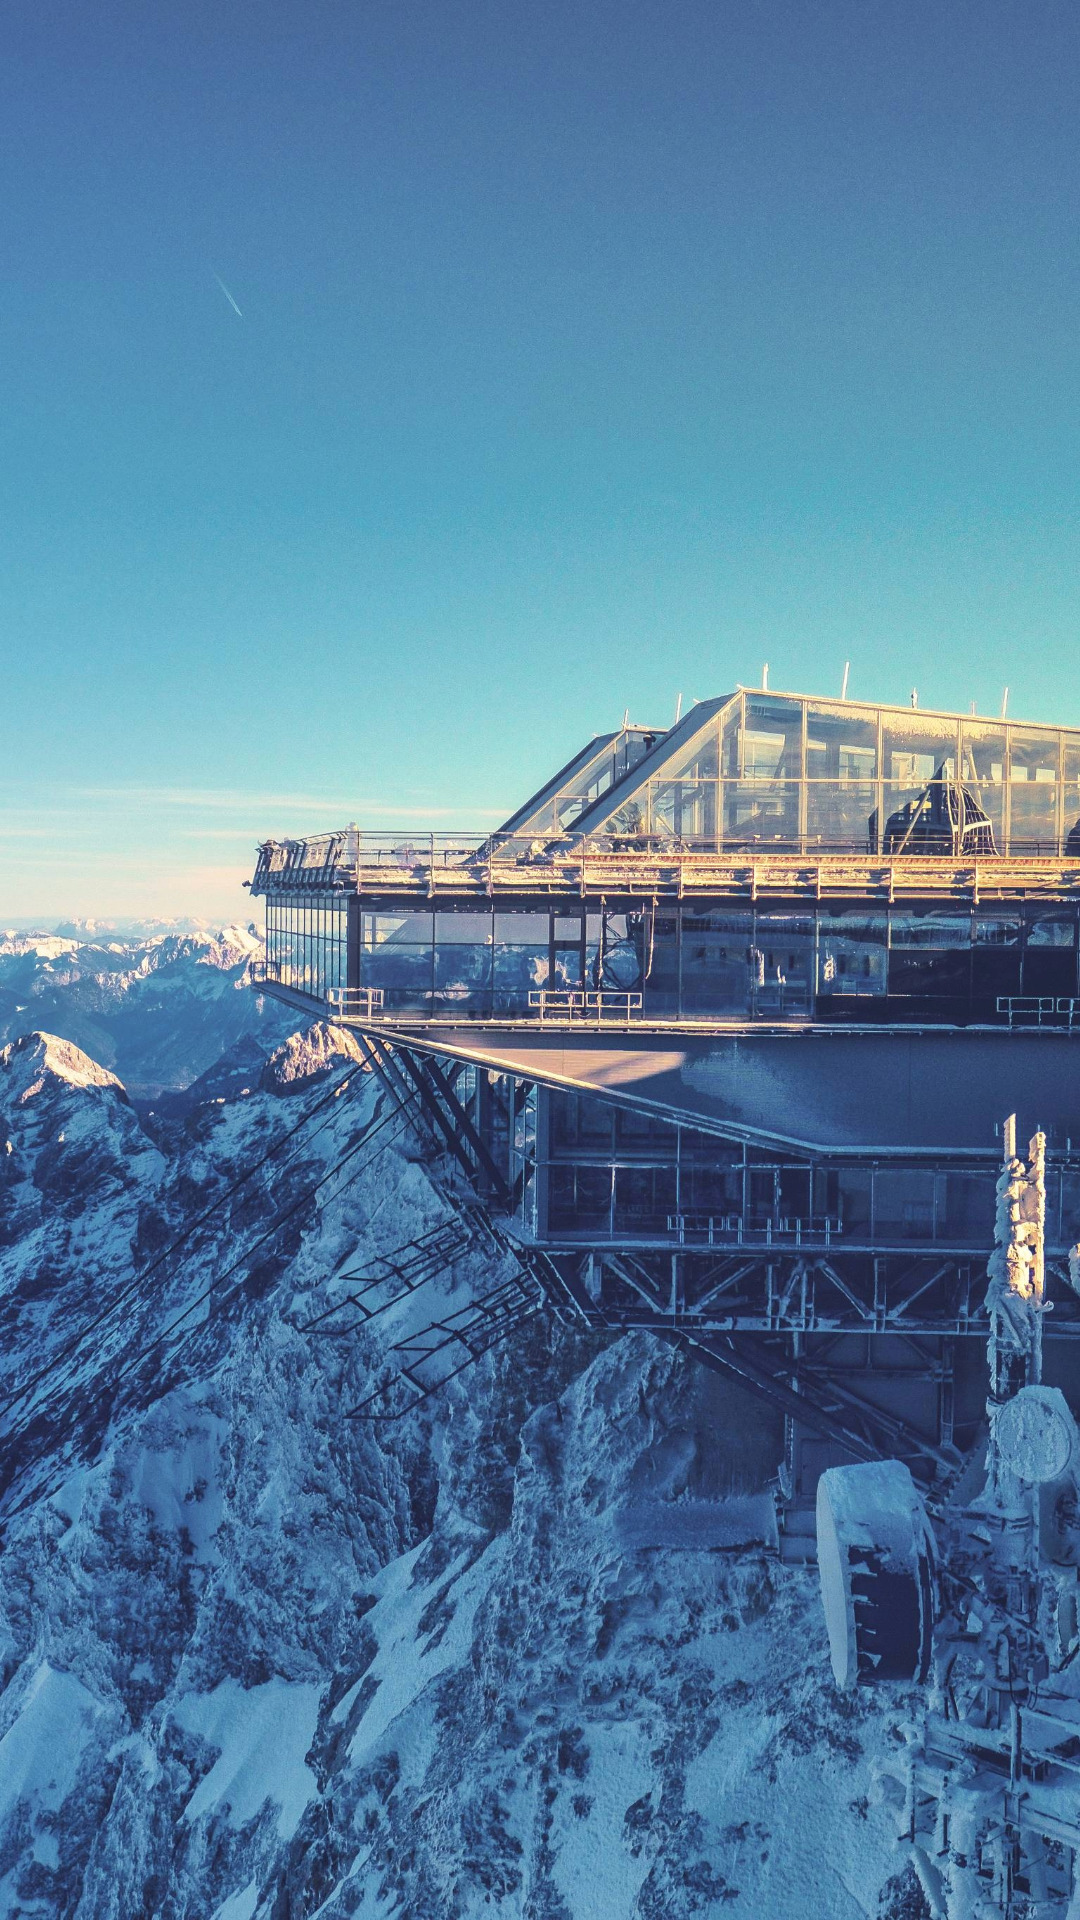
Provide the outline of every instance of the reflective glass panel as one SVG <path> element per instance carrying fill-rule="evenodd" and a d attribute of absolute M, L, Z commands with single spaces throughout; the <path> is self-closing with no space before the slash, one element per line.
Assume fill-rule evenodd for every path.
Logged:
<path fill-rule="evenodd" d="M 799 778 L 802 773 L 802 720 L 801 701 L 746 694 L 743 731 L 741 771 L 744 777 L 771 779 Z"/>
<path fill-rule="evenodd" d="M 800 782 L 794 781 L 745 780 L 724 783 L 724 831 L 726 839 L 744 845 L 776 843 L 793 844 L 798 838 Z"/>
<path fill-rule="evenodd" d="M 1053 911 L 1039 911 L 1029 921 L 1027 931 L 1027 943 L 1029 947 L 1073 947 L 1076 943 L 1076 915 L 1065 910 Z"/>
<path fill-rule="evenodd" d="M 875 779 L 877 771 L 877 719 L 838 706 L 834 707 L 809 703 L 807 710 L 807 777 L 812 780 L 827 779 L 843 782 L 864 782 Z"/>
<path fill-rule="evenodd" d="M 942 767 L 949 778 L 955 775 L 957 731 L 957 721 L 924 716 L 914 709 L 909 719 L 893 714 L 886 714 L 883 724 L 883 772 L 886 779 L 901 793 L 908 793 L 925 785 Z"/>
<path fill-rule="evenodd" d="M 975 789 L 978 798 L 983 787 L 999 787 L 1004 784 L 1006 764 L 1006 730 L 1004 726 L 973 719 L 961 722 L 962 742 L 962 779 Z"/>
<path fill-rule="evenodd" d="M 894 947 L 923 947 L 938 950 L 969 947 L 971 940 L 971 913 L 960 909 L 953 913 L 929 909 L 903 912 L 894 910 L 890 918 L 890 944 Z"/>
<path fill-rule="evenodd" d="M 1057 785 L 1039 780 L 1018 780 L 1014 777 L 1010 786 L 1009 847 L 1011 852 L 1046 856 L 1057 850 Z"/>
<path fill-rule="evenodd" d="M 818 968 L 817 991 L 821 994 L 849 997 L 871 997 L 885 994 L 887 921 L 885 916 L 861 916 L 857 914 L 822 914 L 818 928 Z"/>
<path fill-rule="evenodd" d="M 871 848 L 873 838 L 872 823 L 876 802 L 876 788 L 868 782 L 810 781 L 807 786 L 806 837 L 808 845 L 829 849 L 864 851 Z"/>
<path fill-rule="evenodd" d="M 1015 782 L 1027 782 L 1053 785 L 1058 780 L 1059 766 L 1059 735 L 1055 732 L 1014 727 L 1009 727 L 1009 759 L 1010 779 Z"/>
<path fill-rule="evenodd" d="M 649 817 L 652 833 L 682 841 L 703 841 L 715 845 L 717 829 L 717 781 L 683 779 L 676 781 L 657 782 L 652 785 Z"/>
<path fill-rule="evenodd" d="M 1018 945 L 1020 940 L 1021 922 L 1018 915 L 983 910 L 979 910 L 974 917 L 973 930 L 975 944 L 982 947 L 1005 947 Z"/>
<path fill-rule="evenodd" d="M 917 1170 L 892 1170 L 878 1169 L 874 1177 L 874 1222 L 876 1235 L 893 1236 L 901 1240 L 924 1240 L 933 1238 L 935 1226 L 935 1179 L 933 1173 Z"/>

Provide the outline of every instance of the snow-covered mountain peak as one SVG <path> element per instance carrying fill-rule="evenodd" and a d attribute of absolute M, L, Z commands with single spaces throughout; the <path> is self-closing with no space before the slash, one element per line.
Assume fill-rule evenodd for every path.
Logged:
<path fill-rule="evenodd" d="M 41 959 L 53 959 L 77 951 L 81 943 L 78 939 L 63 936 L 32 932 L 20 933 L 12 929 L 0 930 L 0 956 L 31 956 Z"/>
<path fill-rule="evenodd" d="M 262 1085 L 269 1091 L 299 1088 L 338 1065 L 351 1061 L 364 1064 L 365 1057 L 359 1044 L 349 1031 L 329 1025 L 315 1024 L 291 1035 L 270 1056 L 262 1077 Z"/>
<path fill-rule="evenodd" d="M 35 1030 L 0 1050 L 0 1073 L 10 1077 L 5 1091 L 9 1100 L 12 1096 L 20 1106 L 41 1094 L 52 1082 L 59 1081 L 76 1088 L 109 1087 L 118 1090 L 126 1101 L 126 1092 L 120 1080 L 70 1041 L 51 1033 Z"/>

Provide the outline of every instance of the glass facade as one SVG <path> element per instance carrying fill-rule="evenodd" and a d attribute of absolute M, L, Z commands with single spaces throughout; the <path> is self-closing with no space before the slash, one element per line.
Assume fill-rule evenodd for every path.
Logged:
<path fill-rule="evenodd" d="M 324 1002 L 342 986 L 368 995 L 368 1008 L 481 1018 L 536 1018 L 622 997 L 627 1011 L 658 1019 L 922 1019 L 948 1023 L 1035 1017 L 1080 1025 L 1077 907 L 1069 874 L 1041 869 L 1030 899 L 1025 868 L 994 880 L 994 857 L 1080 859 L 1080 731 L 746 689 L 698 704 L 668 732 L 628 726 L 590 742 L 498 831 L 484 840 L 373 841 L 358 830 L 262 846 L 253 888 L 266 896 L 269 977 Z M 708 852 L 807 857 L 805 868 L 776 863 L 764 873 L 739 859 L 713 895 Z M 827 854 L 858 854 L 884 863 L 849 880 L 812 863 Z M 930 855 L 966 864 L 960 888 L 949 869 L 927 867 L 913 904 L 888 903 L 893 892 L 911 895 L 920 860 Z M 899 875 L 884 857 L 908 862 Z M 984 903 L 1001 884 L 1001 905 Z"/>
<path fill-rule="evenodd" d="M 352 977 L 347 977 L 347 903 L 343 901 L 269 899 L 267 905 L 268 962 L 273 980 L 321 1000 L 343 985 L 380 991 L 384 1009 L 472 1017 L 538 1018 L 541 991 L 562 999 L 571 994 L 640 995 L 642 1014 L 662 1019 L 873 1019 L 994 1020 L 1000 998 L 1080 998 L 1080 902 L 1029 903 L 1021 907 L 946 905 L 840 908 L 823 903 L 786 911 L 767 906 L 674 902 L 623 914 L 562 902 L 545 910 L 502 911 L 493 904 L 454 911 L 368 912 L 353 902 L 357 928 Z"/>
<path fill-rule="evenodd" d="M 269 896 L 266 903 L 267 970 L 270 981 L 320 999 L 326 999 L 330 990 L 347 986 L 347 903 L 339 897 L 322 898 L 315 896 L 297 899 Z"/>
<path fill-rule="evenodd" d="M 623 846 L 754 847 L 767 851 L 1064 855 L 1071 849 L 1080 858 L 1080 737 L 1060 729 L 743 690 L 724 705 L 703 702 L 702 726 L 679 744 L 663 742 L 611 790 L 612 807 L 594 803 L 576 813 L 576 831 L 602 835 Z"/>
<path fill-rule="evenodd" d="M 850 1159 L 816 1160 L 781 1157 L 581 1095 L 552 1089 L 545 1094 L 549 1116 L 541 1175 L 547 1235 L 553 1239 L 675 1241 L 687 1246 L 830 1244 L 842 1249 L 892 1246 L 971 1250 L 992 1245 L 997 1169 Z M 1072 1247 L 1080 1233 L 1080 1171 L 1070 1164 L 1047 1167 L 1047 1242 L 1056 1249 Z"/>

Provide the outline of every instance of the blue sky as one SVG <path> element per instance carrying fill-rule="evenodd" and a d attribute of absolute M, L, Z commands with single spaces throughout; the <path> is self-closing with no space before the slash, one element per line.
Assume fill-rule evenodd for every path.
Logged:
<path fill-rule="evenodd" d="M 1080 722 L 1077 663 L 1080 17 L 1073 1 L 595 0 L 395 0 L 81 6 L 13 0 L 0 24 L 3 455 L 0 472 L 0 644 L 7 750 L 0 764 L 0 922 L 76 914 L 239 913 L 255 839 L 338 824 L 490 825 L 588 735 L 622 718 L 665 722 L 676 702 L 754 680 L 768 658 L 772 684 L 834 691 L 850 658 L 852 694 L 996 711 L 1007 680 L 1012 714 Z"/>

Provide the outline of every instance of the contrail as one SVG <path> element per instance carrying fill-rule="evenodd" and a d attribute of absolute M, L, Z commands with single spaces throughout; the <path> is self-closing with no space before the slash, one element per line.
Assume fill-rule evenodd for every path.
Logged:
<path fill-rule="evenodd" d="M 225 297 L 239 318 L 243 318 L 241 310 L 224 282 L 216 272 L 212 270 L 215 279 Z"/>

